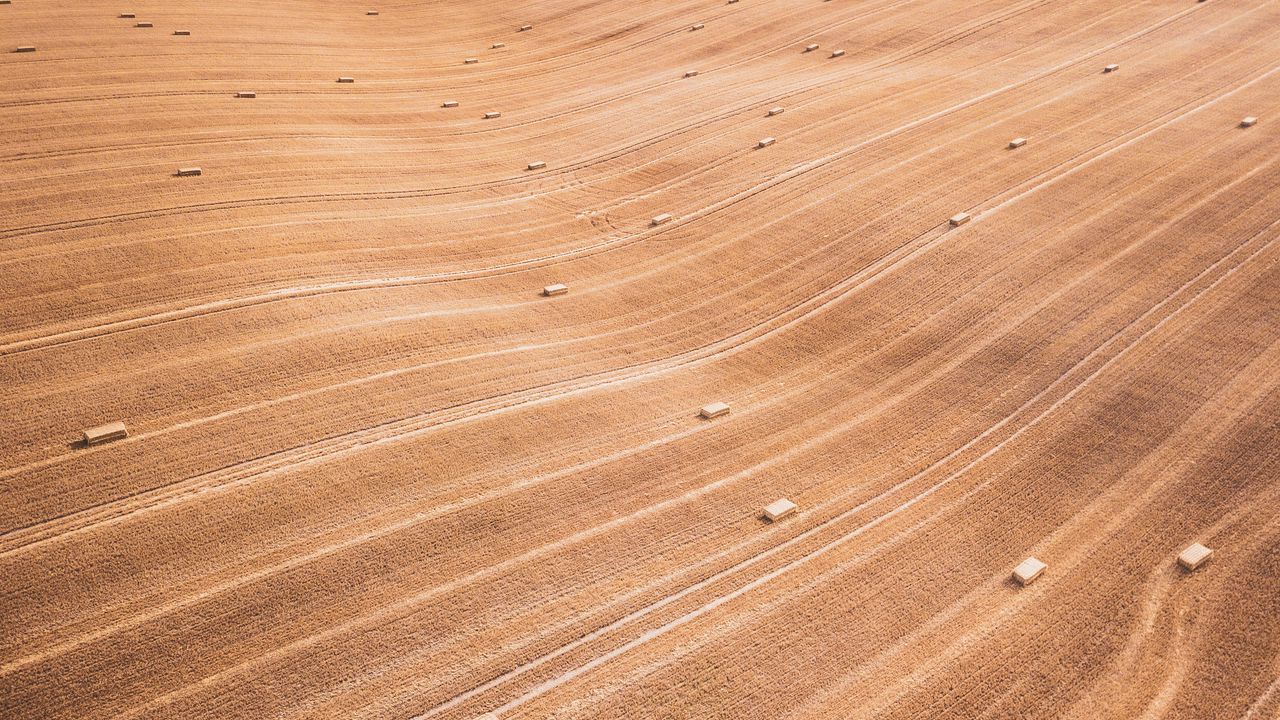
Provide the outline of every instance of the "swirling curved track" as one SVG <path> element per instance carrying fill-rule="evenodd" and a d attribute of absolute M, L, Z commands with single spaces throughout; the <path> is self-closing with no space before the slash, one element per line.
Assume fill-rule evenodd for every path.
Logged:
<path fill-rule="evenodd" d="M 368 8 L 317 0 L 134 3 L 13 1 L 0 7 L 0 41 L 37 50 L 0 56 L 0 578 L 0 718 L 51 718 L 654 718 L 1267 718 L 1280 713 L 1280 35 L 1280 0 L 919 0 L 671 0 L 396 0 Z M 120 418 L 131 437 L 91 449 L 77 445 L 80 430 Z M 1195 541 L 1217 552 L 1197 573 L 1176 569 L 1176 552 Z M 1050 564 L 1035 585 L 1015 587 L 1008 572 L 1029 554 Z M 759 508 L 784 495 L 800 505 L 797 515 L 768 525 Z M 721 399 L 730 416 L 704 422 L 696 409 Z M 566 296 L 538 296 L 553 281 L 571 286 Z"/>

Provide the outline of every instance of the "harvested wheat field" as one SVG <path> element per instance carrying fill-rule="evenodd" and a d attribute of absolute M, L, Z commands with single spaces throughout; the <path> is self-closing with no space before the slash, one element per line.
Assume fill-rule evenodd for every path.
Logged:
<path fill-rule="evenodd" d="M 1280 701 L 1280 0 L 400 0 L 368 6 L 322 0 L 11 1 L 0 6 L 0 373 L 0 718 L 434 719 L 1277 718 Z"/>

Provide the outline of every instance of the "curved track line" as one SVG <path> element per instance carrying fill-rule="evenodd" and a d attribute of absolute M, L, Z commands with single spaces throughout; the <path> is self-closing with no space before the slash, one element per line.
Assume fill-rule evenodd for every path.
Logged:
<path fill-rule="evenodd" d="M 476 496 L 472 496 L 416 515 L 408 522 L 379 527 L 370 533 L 326 547 L 308 556 L 293 558 L 287 562 L 201 593 L 200 597 L 150 613 L 143 619 L 131 618 L 129 627 L 189 605 L 216 594 L 359 544 L 375 537 L 383 537 L 426 520 L 599 465 L 655 447 L 677 441 L 706 428 L 700 425 L 608 456 L 601 462 L 593 461 L 559 471 L 535 477 Z M 901 401 L 902 398 L 880 402 L 872 409 L 781 454 L 728 478 L 688 491 L 680 496 L 637 511 L 628 516 L 576 533 L 571 537 L 499 564 L 502 568 L 511 567 L 569 544 L 580 542 L 623 523 L 649 516 L 709 493 L 731 482 L 753 475 L 814 447 L 837 432 L 853 428 Z M 996 337 L 990 341 L 949 358 L 946 364 L 894 393 L 899 396 L 909 396 L 989 347 Z M 788 383 L 789 390 L 781 394 L 772 394 L 762 403 L 749 405 L 742 409 L 747 413 L 782 404 L 805 393 L 810 385 L 794 386 Z M 1004 325 L 1006 330 L 1032 317 L 1063 293 L 1059 290 L 1042 302 L 1027 309 Z M 501 568 L 494 566 L 457 581 L 450 582 L 449 586 L 472 582 Z M 93 639 L 118 631 L 120 627 L 110 627 L 94 633 Z M 890 383 L 907 374 L 908 368 L 885 380 Z M 429 596 L 436 597 L 442 589 L 432 589 Z M 880 388 L 879 395 L 888 395 L 888 389 Z M 1085 278 L 1079 278 L 1072 285 L 1083 282 Z M 1104 265 L 1118 260 L 1118 256 Z"/>
<path fill-rule="evenodd" d="M 1200 200 L 1192 209 L 1183 214 L 1171 218 L 1162 226 L 1150 232 L 1087 273 L 1076 278 L 1066 286 L 1052 293 L 1042 301 L 1027 308 L 1004 324 L 1005 332 L 1038 313 L 1067 292 L 1091 278 L 1100 270 L 1110 266 L 1140 247 L 1166 227 L 1179 222 L 1181 218 L 1203 205 L 1213 201 L 1219 194 L 1229 192 L 1236 183 L 1244 181 L 1266 166 L 1261 166 L 1246 176 Z M 990 342 L 948 355 L 949 360 L 934 371 L 897 393 L 901 395 L 910 395 L 990 346 L 994 338 Z M 478 502 L 495 497 L 542 482 L 547 477 L 538 477 L 519 483 L 514 487 L 506 487 L 484 495 L 464 499 L 446 506 L 444 510 L 453 511 Z M 780 395 L 774 393 L 761 407 L 776 405 L 804 392 L 802 388 L 795 388 Z M 881 385 L 882 395 L 887 392 L 884 387 L 898 388 L 897 379 L 907 374 L 908 368 L 886 379 Z M 316 557 L 365 541 L 363 536 L 356 542 L 346 542 L 323 549 Z M 398 525 L 376 529 L 376 536 L 380 537 L 400 529 Z M 683 431 L 669 437 L 661 442 L 673 441 L 691 433 Z M 894 403 L 881 402 L 876 408 L 877 414 Z M 288 567 L 294 567 L 296 558 L 288 562 Z M 551 474 L 559 478 L 563 473 L 558 472 Z M 236 580 L 235 587 L 243 584 L 240 580 Z M 747 407 L 748 412 L 757 406 L 752 405 Z M 215 591 L 211 590 L 201 595 L 207 595 Z M 931 318 L 944 311 L 945 307 Z M 260 575 L 255 573 L 253 579 Z M 859 422 L 865 421 L 865 416 Z"/>
<path fill-rule="evenodd" d="M 1162 304 L 1186 287 L 1192 284 L 1197 280 L 1201 278 L 1219 264 L 1235 253 L 1249 241 L 1245 241 L 1239 245 L 1232 251 L 1222 258 L 1219 262 L 1208 268 L 1198 276 L 1183 286 L 1166 297 L 1165 301 L 1162 301 Z M 411 605 L 420 602 L 425 598 L 433 597 L 442 592 L 442 589 L 436 588 L 402 602 L 397 604 L 396 609 L 397 609 L 404 605 Z M 279 648 L 266 656 L 259 658 L 255 658 L 254 663 L 258 662 L 265 661 L 267 657 L 274 656 L 285 651 L 289 648 L 301 644 L 308 644 L 317 640 L 313 637 L 310 637 L 305 640 L 297 642 L 283 648 Z M 684 502 L 689 500 L 692 496 L 692 495 L 688 493 L 685 495 L 673 499 L 639 512 L 636 515 L 644 514 L 649 512 L 666 506 L 674 501 Z M 724 482 L 736 478 L 745 477 L 753 474 L 761 468 L 751 468 L 735 475 L 713 484 L 713 486 L 717 487 Z M 240 668 L 240 666 L 236 666 L 235 668 L 231 668 L 218 673 L 217 675 L 212 678 L 207 678 L 196 685 L 206 686 L 215 680 L 213 678 L 225 676 Z M 184 692 L 182 693 L 170 693 L 165 696 L 158 698 L 147 704 L 147 707 L 153 707 L 158 704 L 162 704 L 165 699 L 170 699 L 176 695 L 184 695 L 189 693 Z M 789 457 L 792 453 L 785 453 L 784 457 L 772 459 L 762 464 L 762 466 L 765 465 L 775 464 L 782 461 L 785 457 Z M 481 574 L 489 574 L 492 572 L 497 572 L 500 568 L 497 567 L 481 571 Z M 690 492 L 694 495 L 699 495 L 710 486 L 707 486 Z M 518 558 L 514 558 L 499 564 L 504 568 L 513 561 L 518 560 Z M 1135 241 L 1135 243 L 1126 249 L 1126 253 L 1129 250 L 1135 249 L 1142 241 Z M 1124 330 L 1120 330 L 1107 341 L 1109 342 L 1115 339 Z M 565 541 L 563 540 L 554 545 L 554 547 L 561 547 Z M 1251 236 L 1250 240 L 1255 239 L 1263 233 L 1259 233 Z M 953 457 L 955 453 L 954 453 L 938 463 L 945 462 L 948 458 Z M 455 581 L 450 583 L 447 587 L 452 587 L 459 581 Z M 819 441 L 815 439 L 811 443 L 806 443 L 806 447 Z M 853 422 L 863 422 L 866 418 L 860 418 Z M 324 633 L 327 635 L 337 632 L 337 629 L 328 633 Z M 824 503 L 822 507 L 823 507 L 832 503 Z M 354 623 L 349 623 L 341 627 L 353 624 Z M 1019 411 L 1015 411 L 1014 415 L 1022 409 L 1020 407 Z M 1147 311 L 1149 312 L 1142 317 L 1144 317 L 1152 311 Z M 612 526 L 613 522 L 606 525 Z M 930 468 L 938 466 L 936 464 Z M 1159 231 L 1153 231 L 1153 234 Z M 1132 322 L 1138 322 L 1138 319 Z M 1279 221 L 1276 225 L 1280 225 Z M 1101 350 L 1101 346 L 1097 349 Z M 973 441 L 976 442 L 977 438 Z M 850 423 L 844 423 L 847 425 Z M 927 472 L 927 470 L 922 472 Z M 1159 307 L 1160 305 L 1155 306 Z"/>
<path fill-rule="evenodd" d="M 904 254 L 903 250 L 930 232 L 909 241 L 881 260 L 756 325 L 715 342 L 662 359 L 571 378 L 511 394 L 490 397 L 375 426 L 290 450 L 277 452 L 168 486 L 159 500 L 154 491 L 144 491 L 50 521 L 0 535 L 6 542 L 0 557 L 50 538 L 47 534 L 15 547 L 12 543 L 33 535 L 32 528 L 49 529 L 63 527 L 74 518 L 97 517 L 96 521 L 63 532 L 84 529 L 137 511 L 125 509 L 139 498 L 149 498 L 149 503 L 138 510 L 168 505 L 214 486 L 221 488 L 235 487 L 256 477 L 269 476 L 405 438 L 414 437 L 432 429 L 489 416 L 517 407 L 531 406 L 688 367 L 749 347 L 814 315 L 940 243 L 947 235 L 943 233 Z M 1155 128 L 1128 139 L 1071 167 L 1063 174 L 1073 174 L 1179 120 L 1196 113 L 1280 71 L 1280 65 L 1246 83 L 1158 124 Z M 1063 176 L 1056 174 L 999 205 L 1003 208 Z"/>
<path fill-rule="evenodd" d="M 231 409 L 208 416 L 181 422 L 166 428 L 131 436 L 125 443 L 140 442 L 148 438 L 164 435 L 171 431 L 185 429 L 250 411 L 344 387 L 357 385 L 445 364 L 466 360 L 529 349 L 527 344 L 518 347 L 415 364 L 320 387 Z M 44 459 L 18 467 L 0 471 L 0 480 L 37 468 L 51 466 L 59 462 L 104 449 L 100 448 L 91 448 Z M 946 145 L 929 148 L 869 176 L 859 178 L 858 184 L 866 184 L 905 165 L 935 152 Z M 656 320 L 630 326 L 626 329 L 532 346 L 538 348 L 545 348 L 597 339 L 629 330 L 654 324 Z M 773 218 L 761 230 L 784 224 L 794 215 L 828 201 L 827 196 L 820 196 L 811 202 L 783 216 Z M 1198 208 L 1261 171 L 1265 165 L 1254 169 L 1244 176 L 1213 192 L 1194 205 L 1193 209 Z M 842 239 L 838 238 L 821 246 L 799 259 L 790 261 L 777 270 L 785 269 L 841 243 Z M 980 127 L 951 140 L 948 144 L 985 132 L 985 127 Z M 670 265 L 665 265 L 660 269 L 651 270 L 640 276 L 628 276 L 628 281 L 665 271 Z M 398 316 L 360 325 L 361 327 L 406 319 Z M 1161 227 L 1168 227 L 1192 211 L 1188 209 L 1172 220 L 1164 222 Z M 1057 96 L 1029 107 L 1025 112 L 1030 112 L 1055 100 Z M 1089 123 L 1091 118 L 1086 118 L 1060 131 L 1065 132 L 1072 128 Z M 509 309 L 515 305 L 505 305 L 492 308 L 486 307 L 478 310 Z M 410 316 L 415 318 L 435 315 L 435 311 Z M 1037 177 L 1045 175 L 1063 164 L 1059 164 L 1047 169 Z M 857 231 L 873 224 L 875 220 L 867 220 Z M 709 250 L 699 252 L 691 257 L 696 258 L 707 254 Z M 464 308 L 458 312 L 471 312 L 478 308 Z M 589 292 L 593 292 L 609 285 L 592 288 Z M 711 304 L 707 302 L 696 306 L 701 307 Z M 1000 197 L 1003 193 L 992 197 Z"/>
<path fill-rule="evenodd" d="M 0 240 L 54 231 L 82 228 L 104 223 L 154 218 L 171 215 L 283 204 L 355 200 L 412 199 L 523 184 L 528 180 L 524 174 L 489 181 L 388 192 L 366 191 L 359 192 L 286 195 L 155 208 L 149 210 L 90 217 L 55 223 L 0 229 Z M 614 159 L 633 151 L 750 110 L 756 109 L 783 96 L 798 92 L 793 90 L 780 95 L 742 103 L 735 108 L 606 152 L 569 163 L 559 168 L 560 172 L 585 168 L 593 164 Z M 674 79 L 605 100 L 595 102 L 563 113 L 548 115 L 543 119 L 554 119 L 562 115 L 581 112 L 618 100 L 652 93 L 656 88 L 681 83 L 680 79 Z M 832 78 L 822 78 L 802 86 L 800 92 L 830 87 Z M 886 59 L 875 64 L 867 63 L 856 69 L 863 70 L 889 66 L 896 61 Z M 836 77 L 854 75 L 854 69 L 837 68 Z M 530 124 L 537 121 L 502 125 L 507 128 Z M 1004 18 L 998 18 L 986 24 L 995 24 Z M 495 132 L 492 128 L 475 132 Z M 459 135 L 466 136 L 477 133 L 464 132 Z M 1042 3 L 1048 0 L 1033 0 Z"/>
<path fill-rule="evenodd" d="M 1094 534 L 1097 541 L 1113 535 L 1116 529 L 1131 521 L 1141 506 L 1166 488 L 1167 483 L 1149 484 L 1136 500 L 1125 500 L 1133 489 L 1120 480 L 1111 485 L 1087 506 L 1027 552 L 1044 557 L 1043 550 L 1069 541 L 1071 533 L 1080 534 L 1090 521 L 1111 518 L 1102 523 L 1105 532 Z M 961 613 L 1007 580 L 1007 573 L 1002 571 L 984 584 L 978 585 L 909 635 L 901 638 L 859 668 L 855 674 L 810 703 L 811 708 L 796 710 L 794 716 L 802 716 L 846 691 L 852 683 L 866 681 L 873 673 L 885 670 L 890 661 L 927 634 L 939 631 L 957 621 Z M 950 643 L 944 653 L 934 655 L 933 665 L 941 664 L 943 656 L 952 662 L 966 649 L 979 640 L 990 637 L 1028 603 L 1020 594 L 1014 607 L 1003 606 L 999 616 L 965 632 Z M 911 676 L 900 678 L 893 688 L 887 688 L 873 701 L 861 703 L 860 707 L 871 718 L 900 699 L 930 675 L 926 668 L 916 665 Z M 1072 544 L 1069 554 L 1054 557 L 1055 574 L 1044 581 L 1044 587 L 1052 587 L 1058 579 L 1066 576 L 1092 553 L 1093 545 Z M 1127 477 L 1142 478 L 1169 460 L 1165 455 L 1176 454 L 1183 458 L 1185 446 L 1167 438 L 1160 446 L 1166 451 L 1148 455 L 1144 465 L 1126 472 Z M 907 533 L 936 520 L 977 494 L 984 485 L 949 503 L 909 530 L 899 533 L 871 553 L 878 554 L 883 547 L 898 543 Z M 1146 638 L 1138 633 L 1111 667 L 1124 662 L 1124 656 L 1137 663 L 1138 642 Z M 1168 576 L 1168 566 L 1161 566 L 1150 573 L 1144 586 L 1166 585 L 1159 576 Z M 1200 536 L 1212 536 L 1217 528 L 1230 521 L 1229 517 L 1200 532 Z M 1206 399 L 1200 406 L 1199 415 L 1212 413 L 1211 399 Z M 1255 396 L 1248 405 L 1251 409 L 1265 399 Z M 859 564 L 846 562 L 840 572 L 846 572 Z M 1248 409 L 1241 409 L 1235 415 L 1248 415 Z M 1113 508 L 1122 504 L 1125 508 L 1117 513 Z M 1154 622 L 1154 607 L 1147 610 Z M 1037 589 L 1037 597 L 1046 594 L 1045 590 Z M 1149 599 L 1159 589 L 1147 592 Z M 1228 432 L 1224 427 L 1216 438 Z M 1261 506 L 1255 502 L 1248 507 Z M 1230 386 L 1223 393 L 1232 391 Z"/>
<path fill-rule="evenodd" d="M 1009 84 L 884 132 L 853 145 L 797 166 L 726 198 L 681 217 L 674 222 L 560 253 L 473 270 L 425 275 L 349 281 L 279 289 L 259 294 L 209 303 L 0 345 L 0 356 L 50 347 L 109 334 L 255 305 L 328 293 L 467 279 L 541 266 L 553 260 L 590 256 L 607 249 L 668 232 L 719 211 L 744 199 L 847 156 L 872 144 L 915 128 L 1009 91 L 1040 80 L 1108 50 L 1159 29 L 1192 12 L 1196 9 L 1190 8 L 1107 45 L 1071 59 L 1024 79 Z"/>
<path fill-rule="evenodd" d="M 1203 295 L 1231 276 L 1242 266 L 1271 246 L 1269 241 L 1189 299 L 1106 361 L 1050 406 L 1010 435 L 956 471 L 887 513 L 832 541 L 755 579 L 748 583 L 658 627 L 650 629 L 624 644 L 556 677 L 538 684 L 518 697 L 491 711 L 500 715 L 510 711 L 650 641 L 688 623 L 855 538 L 919 503 L 1001 450 L 1073 398 L 1095 378 Z M 551 653 L 528 663 L 416 716 L 412 720 L 425 720 L 458 705 L 474 696 L 604 635 L 652 612 L 648 607 L 624 617 Z M 1038 400 L 1076 369 L 1090 360 L 1116 338 L 1118 333 L 1026 403 L 1025 407 Z M 650 607 L 656 609 L 711 583 L 712 577 L 703 582 L 667 597 Z M 763 558 L 806 536 L 802 534 L 777 546 L 758 557 Z M 1227 258 L 1223 258 L 1180 288 L 1174 295 L 1197 281 Z M 1173 294 L 1134 321 L 1141 321 L 1168 303 Z M 1019 412 L 1020 408 L 971 443 L 1001 427 Z M 849 516 L 873 501 L 867 501 L 836 518 Z M 895 489 L 920 476 L 925 470 L 897 485 Z"/>
<path fill-rule="evenodd" d="M 829 90 L 816 94 L 817 99 L 835 94 L 834 86 L 845 87 L 843 83 L 832 83 L 825 78 L 821 78 L 779 94 L 757 100 L 741 103 L 728 111 L 707 117 L 681 127 L 617 149 L 608 154 L 573 162 L 558 168 L 554 174 L 566 174 L 582 170 L 615 159 L 623 154 L 671 140 L 680 135 L 704 128 L 718 121 L 739 116 L 744 113 L 757 111 L 760 107 L 817 91 Z M 928 51 L 912 51 L 908 48 L 902 51 L 907 56 L 865 63 L 845 72 L 845 76 L 862 76 L 863 72 L 891 67 L 894 63 L 910 57 L 916 57 Z M 1087 25 L 1073 29 L 1066 37 L 1077 35 L 1120 12 L 1121 7 L 1113 11 L 1099 16 Z M 0 267 L 19 262 L 28 262 L 42 258 L 56 256 L 60 253 L 50 253 L 31 255 L 0 262 Z M 1030 53 L 1028 49 L 1011 51 L 987 61 L 987 65 Z M 577 186 L 565 186 L 543 192 L 524 195 L 522 199 L 547 196 L 562 191 L 572 189 Z M 954 78 L 942 78 L 922 84 L 916 91 L 952 82 Z M 746 154 L 746 151 L 726 156 L 712 166 L 718 166 Z M 966 77 L 982 72 L 985 67 L 981 65 L 964 72 L 960 77 Z M 593 182 L 599 182 L 621 176 L 622 170 L 613 174 L 593 178 Z M 525 178 L 509 178 L 511 179 L 490 181 L 505 184 L 521 184 Z M 362 199 L 398 199 L 391 193 L 374 194 L 377 196 Z M 1005 16 L 984 22 L 983 28 L 997 24 L 1008 18 Z M 838 114 L 832 121 L 859 112 L 859 108 Z M 506 125 L 505 128 L 527 125 L 538 121 L 533 120 Z M 478 202 L 475 207 L 484 207 L 495 202 L 510 202 L 507 200 Z M 151 215 L 151 211 L 144 211 L 141 217 L 129 219 L 148 219 Z M 97 247 L 115 248 L 123 245 L 115 243 Z M 445 190 L 465 189 L 465 186 L 444 187 Z M 555 118 L 570 113 L 557 113 L 544 118 Z M 607 207 L 611 206 L 615 207 L 627 200 L 611 202 Z M 680 151 L 673 151 L 662 157 L 678 155 Z M 889 99 L 884 98 L 875 102 L 871 106 L 877 105 Z M 860 85 L 869 84 L 870 80 L 864 80 L 855 84 Z M 589 108 L 585 106 L 571 112 Z M 643 94 L 643 91 L 626 95 Z M 865 110 L 867 106 L 863 106 L 860 110 Z"/>
<path fill-rule="evenodd" d="M 1224 187 L 1205 197 L 1196 203 L 1190 208 L 1177 216 L 1171 217 L 1161 226 L 1153 230 L 1131 244 L 1100 267 L 1105 267 L 1131 252 L 1140 246 L 1163 229 L 1179 222 L 1181 218 L 1190 214 L 1200 207 L 1212 201 L 1219 195 L 1223 193 L 1228 192 L 1236 185 L 1246 181 L 1255 174 L 1268 166 L 1268 163 L 1258 167 Z M 1078 285 L 1091 276 L 1100 268 L 1097 268 L 1088 274 L 1078 278 L 1066 287 L 1052 295 L 1042 303 L 1031 309 L 1029 314 L 1033 314 L 1038 311 L 1047 303 L 1060 296 L 1071 288 Z M 953 359 L 946 367 L 951 367 L 969 355 L 965 355 Z M 335 548 L 328 548 L 320 554 L 326 554 Z M 375 535 L 380 536 L 388 533 L 378 531 Z M 931 375 L 921 382 L 929 381 L 933 376 Z M 253 579 L 257 579 L 258 574 L 254 573 Z M 288 565 L 291 567 L 294 563 L 291 561 Z M 234 584 L 238 586 L 243 583 L 238 582 Z M 342 543 L 343 547 L 347 546 L 347 543 Z M 358 541 L 361 542 L 366 538 L 362 538 Z"/>

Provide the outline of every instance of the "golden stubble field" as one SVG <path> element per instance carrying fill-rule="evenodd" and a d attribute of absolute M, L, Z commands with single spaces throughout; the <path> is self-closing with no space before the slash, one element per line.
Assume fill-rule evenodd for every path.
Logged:
<path fill-rule="evenodd" d="M 410 1 L 379 3 L 11 0 L 0 12 L 0 612 L 0 717 L 15 718 L 659 719 L 1034 718 L 1275 718 L 1280 711 L 1280 1 L 934 0 Z M 82 431 L 118 420 L 130 437 L 84 447 Z M 1174 558 L 1195 541 L 1215 550 L 1207 565 L 1188 573 Z M 1024 588 L 1009 572 L 1030 555 L 1049 568 Z M 799 511 L 770 524 L 761 508 L 782 497 Z M 698 409 L 717 401 L 732 411 L 704 420 Z"/>

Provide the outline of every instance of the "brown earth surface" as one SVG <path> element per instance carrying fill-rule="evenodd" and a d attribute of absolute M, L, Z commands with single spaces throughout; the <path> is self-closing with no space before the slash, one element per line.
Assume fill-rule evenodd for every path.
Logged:
<path fill-rule="evenodd" d="M 837 718 L 1276 718 L 1280 709 L 1280 0 L 947 0 L 396 0 L 369 7 L 329 1 L 12 0 L 0 15 L 0 388 L 0 718 L 581 718 L 816 719 Z M 82 430 L 120 419 L 131 429 L 124 441 L 81 447 Z M 1206 566 L 1187 573 L 1173 559 L 1193 541 L 1215 549 Z M 1049 564 L 1035 584 L 1019 588 L 1009 574 L 1028 555 Z M 785 496 L 798 513 L 767 524 L 760 508 Z M 728 416 L 701 420 L 699 407 L 721 400 Z"/>

